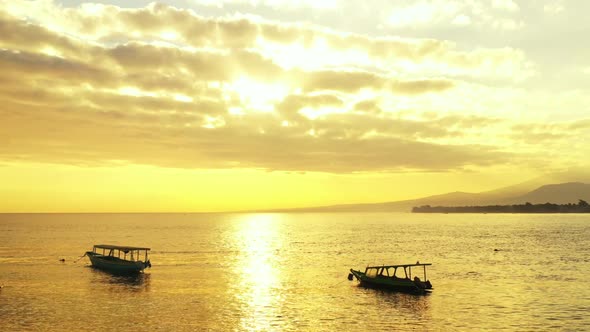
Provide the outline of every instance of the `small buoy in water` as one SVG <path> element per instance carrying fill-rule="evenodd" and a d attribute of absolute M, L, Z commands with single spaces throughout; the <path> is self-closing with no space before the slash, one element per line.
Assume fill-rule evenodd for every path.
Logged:
<path fill-rule="evenodd" d="M 353 279 L 353 275 L 354 274 L 350 273 L 348 275 L 348 280 L 352 281 Z"/>

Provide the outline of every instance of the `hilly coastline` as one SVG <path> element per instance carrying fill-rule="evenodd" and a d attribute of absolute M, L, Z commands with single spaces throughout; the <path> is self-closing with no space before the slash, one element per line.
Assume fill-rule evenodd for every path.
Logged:
<path fill-rule="evenodd" d="M 578 204 L 580 200 L 590 201 L 590 184 L 579 182 L 570 182 L 541 185 L 533 188 L 530 186 L 537 185 L 538 179 L 517 185 L 479 193 L 454 192 L 409 200 L 376 203 L 354 204 L 347 204 L 289 209 L 277 209 L 264 212 L 411 212 L 414 207 L 429 206 L 461 207 L 472 206 L 508 205 L 541 204 Z"/>
<path fill-rule="evenodd" d="M 556 204 L 552 203 L 534 204 L 528 202 L 524 204 L 504 205 L 470 206 L 455 206 L 451 207 L 441 206 L 434 206 L 426 205 L 412 208 L 412 213 L 590 213 L 590 204 L 584 200 L 580 200 L 577 204 L 568 203 L 566 204 Z"/>

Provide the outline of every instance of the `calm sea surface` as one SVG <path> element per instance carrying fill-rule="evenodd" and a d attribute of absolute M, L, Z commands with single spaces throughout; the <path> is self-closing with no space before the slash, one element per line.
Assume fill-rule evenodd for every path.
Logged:
<path fill-rule="evenodd" d="M 590 329 L 590 215 L 512 215 L 478 214 L 456 215 L 384 214 L 42 214 L 0 215 L 0 306 L 0 331 L 351 331 L 355 330 L 376 331 L 408 330 L 433 331 L 515 330 L 520 331 L 562 330 L 577 331 Z M 385 292 L 361 288 L 346 279 L 350 268 L 364 268 L 368 264 L 412 263 L 417 261 L 434 263 L 427 274 L 435 289 L 431 295 L 421 296 Z M 88 258 L 75 260 L 95 244 L 116 244 L 151 247 L 152 268 L 136 278 L 118 277 L 90 268 Z"/>

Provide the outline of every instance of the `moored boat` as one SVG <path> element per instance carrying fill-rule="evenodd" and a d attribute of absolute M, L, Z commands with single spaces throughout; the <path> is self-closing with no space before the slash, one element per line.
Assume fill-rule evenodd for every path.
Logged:
<path fill-rule="evenodd" d="M 367 266 L 364 272 L 358 270 L 350 269 L 349 280 L 353 280 L 353 277 L 357 279 L 362 287 L 377 288 L 405 292 L 423 294 L 432 291 L 432 285 L 426 277 L 426 266 L 433 265 L 430 263 L 419 263 L 413 264 L 387 265 L 375 266 Z M 423 279 L 420 279 L 416 274 L 412 280 L 412 268 L 423 267 Z"/>
<path fill-rule="evenodd" d="M 148 258 L 148 252 L 151 248 L 110 245 L 94 245 L 93 250 L 85 253 L 89 258 L 93 267 L 94 267 L 114 273 L 126 274 L 143 272 L 141 271 L 152 266 Z"/>

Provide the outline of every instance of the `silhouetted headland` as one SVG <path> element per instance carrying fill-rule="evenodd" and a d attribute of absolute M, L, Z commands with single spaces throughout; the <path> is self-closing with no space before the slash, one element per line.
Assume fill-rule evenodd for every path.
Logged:
<path fill-rule="evenodd" d="M 532 204 L 528 202 L 524 204 L 508 205 L 467 206 L 434 206 L 426 205 L 412 208 L 412 213 L 590 213 L 590 203 L 580 199 L 577 204 L 570 203 L 566 204 L 555 204 L 551 203 L 537 204 Z"/>

